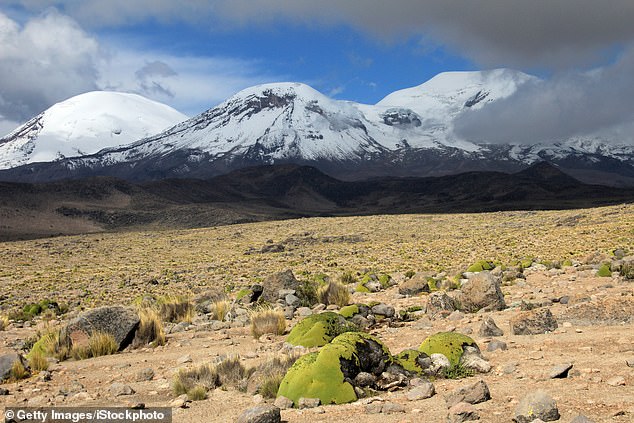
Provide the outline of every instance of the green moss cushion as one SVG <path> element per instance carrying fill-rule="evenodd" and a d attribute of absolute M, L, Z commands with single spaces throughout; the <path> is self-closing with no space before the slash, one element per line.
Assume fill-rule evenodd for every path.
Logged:
<path fill-rule="evenodd" d="M 430 356 L 433 354 L 438 353 L 445 355 L 453 366 L 455 366 L 459 363 L 464 351 L 463 346 L 471 346 L 478 347 L 475 341 L 471 338 L 462 334 L 454 332 L 441 332 L 430 336 L 424 340 L 419 348 L 420 351 Z"/>
<path fill-rule="evenodd" d="M 306 317 L 296 324 L 287 337 L 287 342 L 293 345 L 300 345 L 308 348 L 322 346 L 327 344 L 334 338 L 342 333 L 358 330 L 357 326 L 347 321 L 341 314 L 333 312 L 326 312 Z"/>

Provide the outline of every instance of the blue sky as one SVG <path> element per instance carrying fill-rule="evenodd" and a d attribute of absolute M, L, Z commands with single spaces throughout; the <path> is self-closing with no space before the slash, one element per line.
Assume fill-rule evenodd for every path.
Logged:
<path fill-rule="evenodd" d="M 634 52 L 634 1 L 613 0 L 608 7 L 595 0 L 510 0 L 503 2 L 495 0 L 392 0 L 323 1 L 293 0 L 87 0 L 1 0 L 0 5 L 0 132 L 5 132 L 57 102 L 85 91 L 101 89 L 135 92 L 170 105 L 191 116 L 212 107 L 239 90 L 262 82 L 301 81 L 334 98 L 373 103 L 396 90 L 420 84 L 440 72 L 508 67 L 539 75 L 546 83 L 539 89 L 557 93 L 562 89 L 604 91 L 601 85 L 618 81 L 624 89 L 609 89 L 611 97 L 602 100 L 617 110 L 630 105 L 624 98 L 634 84 Z M 589 81 L 583 76 L 589 72 L 610 74 L 603 82 Z M 587 109 L 569 112 L 582 122 L 594 105 L 588 100 Z M 544 95 L 531 93 L 531 102 L 544 101 Z"/>

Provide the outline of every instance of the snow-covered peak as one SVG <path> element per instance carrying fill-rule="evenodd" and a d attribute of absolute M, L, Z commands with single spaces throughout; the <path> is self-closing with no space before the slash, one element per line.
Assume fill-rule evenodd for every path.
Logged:
<path fill-rule="evenodd" d="M 380 101 L 376 105 L 406 107 L 413 110 L 425 118 L 440 122 L 447 122 L 465 108 L 478 108 L 491 101 L 506 97 L 514 93 L 519 86 L 536 78 L 527 74 L 514 70 L 502 68 L 484 71 L 449 72 L 441 73 L 424 83 L 418 86 L 397 91 L 390 94 Z"/>
<path fill-rule="evenodd" d="M 135 94 L 100 91 L 95 91 L 82 94 L 56 104 L 9 134 L 0 139 L 0 169 L 12 167 L 29 163 L 51 161 L 66 157 L 92 154 L 104 148 L 121 146 L 158 133 L 185 120 L 187 116 L 166 105 L 156 102 Z"/>
<path fill-rule="evenodd" d="M 272 95 L 280 97 L 289 97 L 307 100 L 330 100 L 329 98 L 313 88 L 303 83 L 291 82 L 283 82 L 279 83 L 273 83 L 258 85 L 244 89 L 228 99 L 228 101 L 233 101 L 241 99 L 246 99 L 252 97 L 264 97 Z"/>

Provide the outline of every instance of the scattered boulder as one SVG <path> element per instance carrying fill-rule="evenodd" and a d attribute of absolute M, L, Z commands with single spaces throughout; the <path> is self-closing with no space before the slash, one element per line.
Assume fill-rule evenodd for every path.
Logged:
<path fill-rule="evenodd" d="M 287 340 L 289 344 L 297 346 L 312 347 L 317 347 L 325 345 L 340 334 L 358 330 L 357 326 L 347 320 L 338 313 L 328 311 L 322 313 L 311 315 L 303 319 L 296 324 L 288 335 Z"/>
<path fill-rule="evenodd" d="M 433 384 L 428 381 L 424 381 L 423 383 L 411 389 L 407 394 L 407 399 L 410 401 L 414 401 L 431 398 L 435 395 L 435 388 Z"/>
<path fill-rule="evenodd" d="M 28 368 L 28 364 L 22 355 L 15 353 L 11 353 L 0 356 L 0 382 L 10 378 L 12 375 L 12 369 L 15 363 L 20 363 L 26 369 Z"/>
<path fill-rule="evenodd" d="M 483 320 L 481 327 L 478 332 L 480 336 L 487 337 L 494 337 L 503 336 L 504 332 L 498 327 L 492 317 L 488 316 Z"/>
<path fill-rule="evenodd" d="M 558 326 L 557 322 L 548 308 L 541 308 L 522 312 L 520 313 L 510 319 L 510 324 L 513 335 L 532 335 L 549 333 L 554 331 Z"/>
<path fill-rule="evenodd" d="M 475 407 L 471 404 L 464 402 L 460 402 L 451 407 L 448 414 L 447 421 L 449 423 L 462 423 L 468 421 L 472 421 L 479 420 L 480 417 Z"/>
<path fill-rule="evenodd" d="M 412 296 L 418 295 L 422 293 L 431 291 L 429 284 L 430 280 L 433 280 L 434 273 L 430 272 L 418 272 L 411 278 L 404 281 L 400 283 L 399 288 L 399 294 L 403 295 Z"/>
<path fill-rule="evenodd" d="M 280 408 L 275 406 L 267 405 L 260 405 L 246 410 L 237 418 L 237 423 L 279 423 L 283 420 L 281 420 Z"/>
<path fill-rule="evenodd" d="M 140 321 L 138 314 L 133 309 L 121 306 L 108 306 L 86 311 L 70 321 L 60 332 L 60 339 L 65 340 L 71 344 L 86 344 L 88 340 L 93 333 L 100 332 L 109 334 L 113 336 L 120 351 L 128 346 L 133 340 Z"/>
<path fill-rule="evenodd" d="M 425 310 L 425 312 L 428 316 L 433 317 L 438 315 L 444 313 L 448 314 L 457 310 L 457 307 L 454 300 L 444 292 L 440 291 L 439 292 L 435 292 L 429 295 Z"/>
<path fill-rule="evenodd" d="M 154 370 L 151 368 L 146 368 L 139 371 L 136 376 L 136 380 L 139 382 L 146 381 L 150 381 L 154 378 L 155 374 Z"/>
<path fill-rule="evenodd" d="M 489 389 L 487 385 L 482 379 L 473 384 L 461 387 L 445 395 L 445 400 L 447 404 L 448 408 L 450 408 L 459 403 L 464 402 L 471 404 L 476 404 L 488 401 L 491 397 Z"/>
<path fill-rule="evenodd" d="M 537 419 L 540 419 L 545 422 L 558 420 L 560 416 L 556 403 L 553 398 L 542 390 L 527 394 L 519 403 L 516 408 L 513 421 L 517 423 L 530 423 Z"/>
<path fill-rule="evenodd" d="M 114 383 L 109 387 L 109 391 L 111 395 L 115 397 L 122 396 L 126 396 L 134 394 L 135 392 L 130 386 L 122 383 Z"/>
<path fill-rule="evenodd" d="M 293 407 L 293 401 L 283 396 L 278 396 L 275 400 L 274 405 L 282 410 L 288 409 Z"/>
<path fill-rule="evenodd" d="M 467 312 L 476 312 L 482 309 L 493 311 L 503 310 L 507 307 L 500 287 L 501 283 L 501 278 L 495 276 L 486 270 L 482 272 L 471 274 L 466 282 L 462 285 L 458 300 L 460 304 L 460 309 Z"/>
<path fill-rule="evenodd" d="M 552 369 L 549 375 L 549 378 L 553 379 L 558 378 L 567 378 L 570 370 L 572 369 L 573 365 L 574 364 L 569 363 L 565 363 L 556 366 Z"/>
<path fill-rule="evenodd" d="M 507 350 L 508 348 L 507 344 L 505 342 L 498 340 L 493 340 L 487 344 L 487 352 L 492 352 L 498 350 Z"/>
<path fill-rule="evenodd" d="M 570 423 L 595 423 L 594 421 L 583 415 L 578 415 L 572 419 Z"/>
<path fill-rule="evenodd" d="M 300 397 L 298 403 L 298 408 L 301 409 L 307 409 L 314 408 L 318 407 L 321 403 L 321 402 L 319 398 L 308 398 Z"/>
<path fill-rule="evenodd" d="M 371 312 L 375 315 L 383 316 L 387 318 L 392 318 L 395 314 L 395 308 L 387 304 L 381 303 L 376 305 L 375 305 L 371 308 Z"/>
<path fill-rule="evenodd" d="M 284 271 L 272 274 L 266 278 L 260 285 L 262 289 L 261 294 L 258 298 L 270 303 L 274 303 L 278 298 L 279 291 L 285 289 L 294 290 L 299 291 L 300 283 L 295 277 L 292 271 L 289 269 Z M 251 302 L 255 301 L 252 297 Z"/>

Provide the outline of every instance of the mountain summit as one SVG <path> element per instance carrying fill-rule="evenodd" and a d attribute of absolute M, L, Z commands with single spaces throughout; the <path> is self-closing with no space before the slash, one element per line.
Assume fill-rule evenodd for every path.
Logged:
<path fill-rule="evenodd" d="M 129 144 L 139 139 L 155 134 L 185 120 L 186 116 L 168 106 L 134 94 L 100 91 L 95 91 L 82 94 L 56 104 L 18 128 L 0 140 L 0 169 L 38 162 L 48 162 L 64 158 L 95 153 L 105 148 Z"/>
<path fill-rule="evenodd" d="M 375 106 L 332 99 L 304 84 L 290 82 L 260 85 L 243 90 L 212 109 L 159 133 L 125 145 L 105 149 L 95 153 L 37 165 L 27 165 L 0 173 L 0 180 L 42 181 L 59 178 L 101 175 L 122 177 L 131 180 L 151 180 L 167 178 L 208 178 L 248 166 L 279 164 L 310 165 L 338 179 L 351 180 L 388 176 L 437 176 L 472 171 L 519 171 L 534 163 L 544 160 L 554 163 L 563 171 L 588 182 L 616 185 L 634 185 L 634 147 L 583 139 L 565 140 L 557 144 L 540 145 L 475 143 L 467 136 L 458 137 L 453 130 L 454 119 L 514 94 L 521 85 L 537 78 L 506 68 L 491 71 L 442 73 L 419 86 L 391 93 Z"/>

